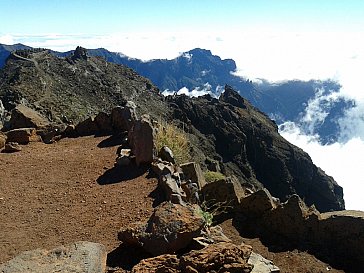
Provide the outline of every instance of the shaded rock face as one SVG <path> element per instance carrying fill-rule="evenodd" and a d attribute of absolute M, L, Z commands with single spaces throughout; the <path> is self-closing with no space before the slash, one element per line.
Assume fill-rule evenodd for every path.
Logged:
<path fill-rule="evenodd" d="M 362 254 L 364 250 L 364 212 L 358 211 L 338 211 L 322 213 L 316 210 L 314 206 L 308 207 L 297 195 L 293 195 L 289 200 L 281 204 L 275 202 L 274 198 L 270 195 L 268 191 L 259 191 L 241 200 L 238 212 L 235 219 L 235 226 L 244 234 L 251 236 L 258 236 L 268 243 L 277 246 L 290 249 L 292 247 L 310 251 L 316 256 L 333 265 L 344 269 L 348 272 L 362 272 L 362 265 L 364 262 L 364 257 Z"/>
<path fill-rule="evenodd" d="M 120 231 L 118 236 L 121 241 L 127 244 L 140 246 L 150 253 L 155 256 L 158 255 L 172 253 L 184 248 L 190 243 L 193 238 L 198 236 L 204 225 L 204 219 L 197 213 L 197 209 L 193 206 L 189 205 L 183 206 L 178 204 L 174 204 L 170 202 L 166 202 L 157 207 L 147 223 L 140 223 L 135 226 Z"/>
<path fill-rule="evenodd" d="M 321 211 L 339 210 L 344 209 L 343 190 L 334 180 L 313 164 L 308 154 L 288 142 L 279 135 L 276 124 L 265 115 L 253 107 L 246 101 L 241 99 L 239 95 L 229 87 L 226 87 L 225 92 L 220 101 L 207 96 L 192 99 L 185 96 L 169 97 L 168 102 L 174 110 L 174 117 L 187 124 L 189 131 L 193 132 L 198 136 L 200 149 L 208 156 L 212 158 L 222 158 L 222 166 L 228 174 L 235 174 L 242 183 L 250 184 L 259 189 L 263 185 L 275 196 L 285 201 L 291 194 L 299 194 L 309 205 L 314 204 Z M 230 101 L 235 100 L 237 107 L 225 102 L 224 100 Z"/>
<path fill-rule="evenodd" d="M 134 122 L 133 126 L 129 132 L 128 137 L 130 146 L 132 151 L 135 156 L 136 163 L 139 165 L 143 163 L 148 164 L 153 161 L 154 141 L 154 130 L 149 116 L 145 115 L 138 120 Z"/>
<path fill-rule="evenodd" d="M 40 249 L 24 252 L 6 263 L 0 265 L 0 272 L 7 273 L 31 272 L 42 273 L 56 272 L 73 273 L 104 273 L 106 269 L 106 259 L 107 255 L 106 248 L 102 245 L 96 243 L 86 242 L 77 242 L 67 246 L 62 246 L 49 251 Z"/>
<path fill-rule="evenodd" d="M 12 110 L 11 114 L 11 118 L 8 125 L 10 129 L 27 128 L 41 128 L 49 125 L 49 121 L 44 117 L 42 116 L 36 111 L 24 105 L 20 104 L 19 104 Z"/>
<path fill-rule="evenodd" d="M 33 128 L 22 128 L 18 129 L 15 129 L 11 130 L 6 133 L 7 137 L 7 142 L 16 142 L 20 144 L 27 144 L 30 142 L 36 142 L 41 141 L 41 137 L 36 134 L 36 130 Z"/>

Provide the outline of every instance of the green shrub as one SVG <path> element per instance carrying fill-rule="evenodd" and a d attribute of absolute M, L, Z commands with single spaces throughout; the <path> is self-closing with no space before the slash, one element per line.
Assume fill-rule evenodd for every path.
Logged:
<path fill-rule="evenodd" d="M 182 163 L 190 161 L 191 157 L 189 151 L 190 147 L 188 139 L 186 133 L 173 124 L 164 122 L 159 122 L 157 127 L 157 131 L 155 139 L 155 145 L 158 152 L 163 146 L 169 147 L 172 151 L 174 155 L 175 159 L 177 163 Z"/>
<path fill-rule="evenodd" d="M 219 172 L 208 171 L 204 173 L 204 176 L 207 183 L 213 182 L 219 180 L 227 178 L 225 176 L 225 175 Z"/>

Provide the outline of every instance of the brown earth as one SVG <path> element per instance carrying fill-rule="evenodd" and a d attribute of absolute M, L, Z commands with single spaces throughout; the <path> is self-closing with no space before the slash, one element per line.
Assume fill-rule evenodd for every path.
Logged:
<path fill-rule="evenodd" d="M 160 199 L 160 193 L 157 189 L 157 180 L 150 175 L 147 170 L 134 167 L 126 169 L 117 169 L 113 168 L 117 147 L 112 145 L 108 137 L 84 137 L 73 139 L 63 139 L 55 144 L 31 143 L 23 147 L 22 152 L 11 154 L 0 153 L 0 263 L 3 263 L 23 251 L 39 248 L 51 249 L 61 244 L 66 244 L 82 240 L 104 243 L 110 253 L 108 261 L 110 266 L 117 266 L 116 259 L 123 268 L 129 268 L 141 257 L 148 257 L 145 253 L 120 247 L 117 238 L 117 233 L 120 228 L 133 222 L 147 219 Z M 308 253 L 297 250 L 274 252 L 262 244 L 259 239 L 241 238 L 229 219 L 222 224 L 225 233 L 236 243 L 244 242 L 252 245 L 254 251 L 273 261 L 284 272 L 296 273 L 343 272 L 332 268 Z M 114 258 L 124 254 L 124 258 Z"/>

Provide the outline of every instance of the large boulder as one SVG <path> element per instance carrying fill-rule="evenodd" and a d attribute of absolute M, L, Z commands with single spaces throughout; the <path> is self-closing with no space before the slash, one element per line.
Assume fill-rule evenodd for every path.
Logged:
<path fill-rule="evenodd" d="M 237 211 L 249 217 L 261 217 L 264 213 L 269 212 L 277 207 L 278 201 L 278 199 L 272 197 L 268 190 L 267 189 L 263 189 L 249 195 L 246 197 L 241 199 Z"/>
<path fill-rule="evenodd" d="M 155 257 L 146 259 L 144 259 L 132 268 L 132 273 L 142 273 L 147 272 L 162 273 L 179 273 L 181 272 L 179 266 L 179 260 L 176 255 L 169 254 L 166 254 Z"/>
<path fill-rule="evenodd" d="M 209 202 L 219 203 L 225 206 L 229 207 L 234 210 L 237 208 L 241 198 L 243 198 L 245 195 L 244 191 L 238 180 L 230 177 L 222 179 L 208 183 L 204 186 L 202 188 L 201 192 L 204 199 Z"/>
<path fill-rule="evenodd" d="M 11 117 L 9 123 L 9 128 L 11 129 L 24 128 L 36 128 L 36 129 L 44 127 L 49 125 L 50 122 L 36 111 L 24 105 L 20 104 L 13 109 L 11 113 Z"/>
<path fill-rule="evenodd" d="M 132 127 L 134 123 L 137 119 L 136 110 L 136 106 L 134 102 L 130 101 L 128 101 L 124 107 L 118 106 L 112 109 L 111 115 L 112 125 L 113 129 L 117 132 L 122 131 L 129 131 Z"/>
<path fill-rule="evenodd" d="M 113 130 L 112 125 L 111 116 L 108 114 L 104 112 L 99 112 L 94 119 L 95 122 L 98 128 L 99 133 L 103 133 L 108 134 L 112 133 Z"/>
<path fill-rule="evenodd" d="M 67 246 L 62 246 L 49 251 L 48 250 L 40 249 L 24 252 L 17 256 L 13 259 L 5 263 L 0 265 L 0 272 L 5 273 L 17 273 L 21 272 L 36 273 L 62 272 L 65 273 L 104 273 L 106 269 L 106 261 L 107 255 L 106 248 L 100 244 L 88 242 L 77 242 Z"/>
<path fill-rule="evenodd" d="M 244 244 L 239 246 L 231 243 L 222 242 L 222 243 L 213 244 L 206 247 L 200 250 L 194 250 L 182 256 L 181 255 L 180 264 L 182 272 L 197 273 L 224 272 L 240 272 L 244 273 L 251 272 L 253 266 L 248 263 L 248 260 L 251 254 L 252 250 L 251 246 L 245 245 Z"/>
<path fill-rule="evenodd" d="M 155 209 L 152 215 L 147 223 L 138 223 L 133 227 L 129 227 L 120 231 L 118 236 L 121 241 L 127 244 L 135 245 L 143 247 L 148 252 L 155 256 L 163 254 L 170 254 L 186 247 L 191 242 L 193 238 L 199 236 L 201 231 L 204 226 L 204 220 L 198 212 L 198 208 L 197 206 L 174 204 L 170 202 L 164 202 Z"/>
<path fill-rule="evenodd" d="M 6 133 L 7 137 L 7 142 L 16 142 L 20 144 L 27 144 L 30 142 L 37 142 L 41 141 L 41 137 L 38 135 L 37 134 L 35 129 L 33 128 L 21 128 L 19 129 L 15 129 L 11 130 Z"/>
<path fill-rule="evenodd" d="M 90 117 L 85 120 L 77 124 L 75 128 L 76 133 L 80 136 L 84 136 L 93 135 L 99 132 L 99 128 L 93 117 Z"/>
<path fill-rule="evenodd" d="M 198 185 L 199 189 L 202 189 L 206 183 L 205 179 L 199 164 L 195 162 L 189 162 L 187 163 L 181 164 L 180 166 L 182 170 L 186 180 L 190 180 Z"/>
<path fill-rule="evenodd" d="M 133 125 L 129 132 L 128 137 L 132 152 L 135 156 L 136 163 L 137 165 L 144 164 L 148 164 L 153 161 L 154 141 L 154 131 L 149 115 L 143 115 L 140 120 L 136 120 Z"/>

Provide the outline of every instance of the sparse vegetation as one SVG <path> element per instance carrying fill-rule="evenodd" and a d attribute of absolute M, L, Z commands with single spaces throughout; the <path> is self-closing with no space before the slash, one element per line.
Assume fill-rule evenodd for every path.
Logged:
<path fill-rule="evenodd" d="M 216 200 L 210 200 L 208 201 L 204 201 L 200 204 L 200 208 L 198 212 L 203 218 L 205 222 L 205 227 L 209 228 L 208 227 L 212 226 L 214 218 L 222 214 L 227 212 L 228 210 L 232 208 L 232 206 L 230 206 L 228 201 L 222 202 L 216 202 Z"/>
<path fill-rule="evenodd" d="M 207 183 L 209 183 L 223 179 L 227 178 L 225 176 L 225 175 L 219 172 L 208 171 L 204 173 L 204 176 Z"/>
<path fill-rule="evenodd" d="M 163 146 L 169 147 L 172 151 L 174 155 L 176 162 L 179 163 L 187 162 L 191 160 L 191 156 L 189 152 L 190 147 L 188 139 L 186 133 L 175 125 L 171 123 L 163 122 L 158 122 L 157 131 L 155 139 L 155 145 L 158 152 Z"/>

